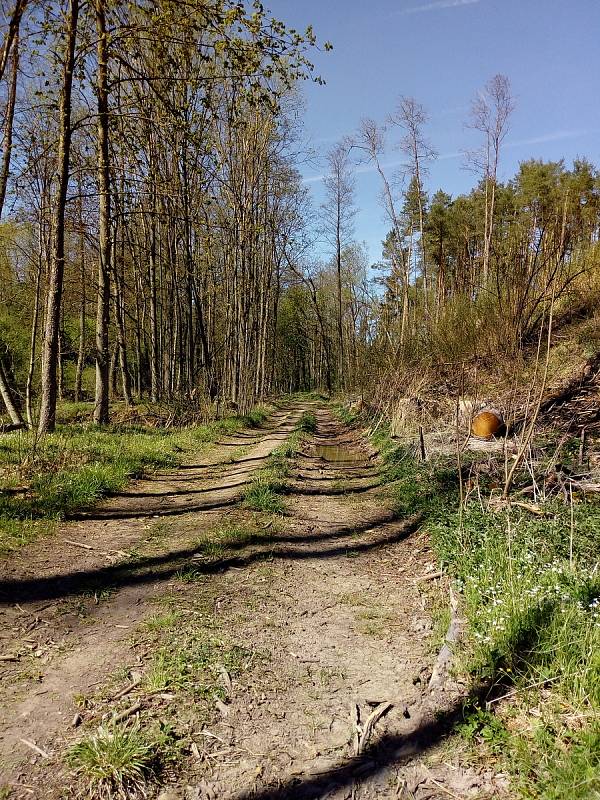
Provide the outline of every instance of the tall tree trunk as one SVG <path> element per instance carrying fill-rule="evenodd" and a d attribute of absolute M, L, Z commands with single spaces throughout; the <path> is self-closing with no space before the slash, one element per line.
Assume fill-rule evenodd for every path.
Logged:
<path fill-rule="evenodd" d="M 151 388 L 151 398 L 153 402 L 158 402 L 160 394 L 160 376 L 158 320 L 156 274 L 156 204 L 154 199 L 154 204 L 151 215 L 151 235 L 149 264 L 150 312 L 150 366 Z"/>
<path fill-rule="evenodd" d="M 7 32 L 3 43 L 0 49 L 0 81 L 4 74 L 8 60 L 14 41 L 18 36 L 23 13 L 27 4 L 27 0 L 17 0 L 14 7 L 10 20 Z"/>
<path fill-rule="evenodd" d="M 116 265 L 116 249 L 113 245 L 113 304 L 115 321 L 116 325 L 119 363 L 121 373 L 123 397 L 126 406 L 131 406 L 133 403 L 131 378 L 128 361 L 127 352 L 127 341 L 124 318 L 123 307 L 123 284 L 118 275 Z"/>
<path fill-rule="evenodd" d="M 345 384 L 344 375 L 344 352 L 343 329 L 342 290 L 342 265 L 341 242 L 341 204 L 338 197 L 336 228 L 336 261 L 337 283 L 337 316 L 338 338 L 338 387 L 343 390 Z"/>
<path fill-rule="evenodd" d="M 82 188 L 80 184 L 78 204 L 80 233 L 79 240 L 80 278 L 80 298 L 79 321 L 79 332 L 78 353 L 76 367 L 74 398 L 75 402 L 80 402 L 82 395 L 82 380 L 85 357 L 85 348 L 86 298 L 85 238 L 83 214 Z"/>
<path fill-rule="evenodd" d="M 12 65 L 8 99 L 6 111 L 4 130 L 4 146 L 0 176 L 0 216 L 1 218 L 5 200 L 10 169 L 10 165 L 12 149 L 13 124 L 17 90 L 17 83 L 19 60 L 19 36 L 17 31 L 14 37 L 12 45 Z"/>
<path fill-rule="evenodd" d="M 20 426 L 24 426 L 23 419 L 20 410 L 13 392 L 1 358 L 0 359 L 0 391 L 4 404 L 13 424 Z"/>
<path fill-rule="evenodd" d="M 64 250 L 65 237 L 64 232 L 65 212 L 69 175 L 71 132 L 71 97 L 79 5 L 79 0 L 70 0 L 66 37 L 66 48 L 63 72 L 63 81 L 59 105 L 59 124 L 57 194 L 53 228 L 54 232 L 53 252 L 49 277 L 44 340 L 42 359 L 41 389 L 42 395 L 38 431 L 42 434 L 55 429 L 57 389 L 56 372 L 59 344 L 59 327 L 62 299 L 65 255 Z"/>
<path fill-rule="evenodd" d="M 30 339 L 30 351 L 28 373 L 26 382 L 25 397 L 26 410 L 28 426 L 33 429 L 33 412 L 32 393 L 34 373 L 35 371 L 36 348 L 39 320 L 41 288 L 42 271 L 44 254 L 44 239 L 43 235 L 44 217 L 44 204 L 42 203 L 40 214 L 38 250 L 38 261 L 36 271 L 36 277 L 34 305 Z"/>
<path fill-rule="evenodd" d="M 96 87 L 98 103 L 97 144 L 98 151 L 99 219 L 99 251 L 96 332 L 96 382 L 94 422 L 99 425 L 106 425 L 109 421 L 109 399 L 110 393 L 109 378 L 110 366 L 109 343 L 110 283 L 110 267 L 111 251 L 110 228 L 111 200 L 110 191 L 108 82 L 108 38 L 106 28 L 106 7 L 105 0 L 95 0 L 98 66 Z"/>
<path fill-rule="evenodd" d="M 14 113 L 15 108 L 19 55 L 19 47 L 18 30 L 20 19 L 19 5 L 24 7 L 24 3 L 17 3 L 13 16 L 18 14 L 15 28 L 12 32 L 11 40 L 4 43 L 5 51 L 1 52 L 0 65 L 3 73 L 10 49 L 13 54 L 10 86 L 5 120 L 4 143 L 4 149 L 0 174 L 0 217 L 1 217 L 5 199 L 9 175 L 12 146 L 12 137 Z M 0 355 L 0 391 L 7 411 L 14 425 L 24 425 L 20 408 L 16 400 L 14 390 L 10 383 L 9 378 L 2 364 Z"/>

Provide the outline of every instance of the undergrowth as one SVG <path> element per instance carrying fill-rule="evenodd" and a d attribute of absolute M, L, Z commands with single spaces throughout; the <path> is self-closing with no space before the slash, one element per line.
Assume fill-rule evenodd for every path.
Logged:
<path fill-rule="evenodd" d="M 381 431 L 373 438 L 381 453 L 384 473 L 398 515 L 420 514 L 442 565 L 448 570 L 461 593 L 470 635 L 464 645 L 463 664 L 475 683 L 489 685 L 492 699 L 506 693 L 513 702 L 492 704 L 493 716 L 482 707 L 466 709 L 459 733 L 476 738 L 490 750 L 502 754 L 505 770 L 513 772 L 514 782 L 524 797 L 549 800 L 567 797 L 582 800 L 600 796 L 600 772 L 597 767 L 600 737 L 600 577 L 598 555 L 598 532 L 600 528 L 600 502 L 579 495 L 572 506 L 552 496 L 543 505 L 543 517 L 515 505 L 493 511 L 488 505 L 494 477 L 486 474 L 460 510 L 458 470 L 450 458 L 423 463 Z M 532 723 L 526 712 L 531 705 L 542 705 L 545 712 Z"/>

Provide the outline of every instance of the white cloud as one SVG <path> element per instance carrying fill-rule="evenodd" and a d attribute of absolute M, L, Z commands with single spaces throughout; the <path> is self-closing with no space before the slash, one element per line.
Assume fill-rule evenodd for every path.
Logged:
<path fill-rule="evenodd" d="M 400 167 L 406 167 L 410 163 L 404 159 L 395 159 L 381 164 L 381 168 L 388 173 L 388 178 L 391 177 L 388 171 Z M 361 164 L 355 167 L 354 172 L 357 175 L 373 173 L 377 171 L 376 163 L 370 162 L 365 164 Z M 326 176 L 324 173 L 319 175 L 309 176 L 302 178 L 302 183 L 307 184 L 321 182 Z M 436 156 L 436 160 L 444 160 L 458 158 L 465 154 L 459 152 L 452 152 Z"/>
<path fill-rule="evenodd" d="M 520 140 L 509 141 L 505 142 L 507 147 L 514 147 L 552 142 L 569 139 L 578 138 L 595 132 L 594 130 L 577 129 L 573 130 L 560 130 Z"/>
<path fill-rule="evenodd" d="M 320 175 L 312 176 L 302 178 L 302 183 L 305 184 L 316 183 L 322 181 L 325 177 L 324 173 Z"/>
<path fill-rule="evenodd" d="M 439 10 L 444 9 L 456 8 L 471 5 L 478 4 L 481 0 L 437 0 L 424 5 L 411 7 L 404 9 L 398 13 L 405 14 L 412 14 Z"/>

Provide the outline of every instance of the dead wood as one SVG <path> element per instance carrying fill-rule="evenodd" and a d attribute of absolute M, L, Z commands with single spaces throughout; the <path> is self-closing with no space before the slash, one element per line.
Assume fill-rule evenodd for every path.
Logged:
<path fill-rule="evenodd" d="M 50 755 L 45 751 L 34 743 L 27 739 L 21 738 L 20 737 L 20 741 L 39 755 L 46 759 L 50 759 Z"/>
<path fill-rule="evenodd" d="M 357 754 L 359 755 L 363 752 L 370 740 L 373 730 L 379 719 L 383 716 L 393 707 L 393 703 L 388 701 L 384 701 L 375 708 L 367 718 L 360 734 Z"/>
<path fill-rule="evenodd" d="M 132 715 L 136 713 L 141 709 L 142 705 L 141 700 L 137 700 L 133 705 L 114 716 L 113 723 L 116 724 L 122 721 Z"/>
<path fill-rule="evenodd" d="M 458 601 L 451 587 L 450 589 L 450 601 L 451 617 L 444 643 L 438 655 L 428 686 L 430 690 L 437 689 L 441 689 L 446 681 L 448 676 L 453 657 L 453 648 L 459 640 L 462 628 L 462 621 L 459 616 L 458 609 Z"/>

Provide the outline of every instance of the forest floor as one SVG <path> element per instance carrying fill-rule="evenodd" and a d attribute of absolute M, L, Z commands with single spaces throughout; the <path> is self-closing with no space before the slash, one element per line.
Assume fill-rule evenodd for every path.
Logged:
<path fill-rule="evenodd" d="M 0 568 L 0 798 L 67 798 L 89 790 L 99 796 L 135 797 L 137 789 L 161 800 L 319 798 L 430 798 L 506 796 L 506 778 L 489 767 L 465 767 L 443 740 L 463 703 L 465 688 L 451 681 L 432 691 L 427 686 L 446 627 L 447 586 L 433 575 L 436 561 L 416 517 L 396 518 L 386 487 L 379 485 L 379 460 L 365 439 L 339 422 L 326 407 L 303 401 L 275 411 L 260 430 L 242 431 L 222 439 L 174 472 L 136 481 L 123 493 L 64 523 L 57 533 L 15 550 Z M 282 509 L 253 507 L 244 496 L 308 411 L 316 417 L 316 429 L 288 462 Z M 102 773 L 118 734 L 138 769 Z"/>

